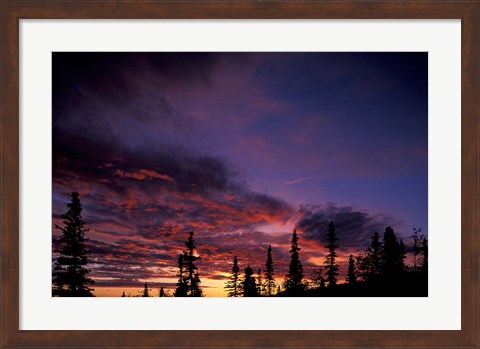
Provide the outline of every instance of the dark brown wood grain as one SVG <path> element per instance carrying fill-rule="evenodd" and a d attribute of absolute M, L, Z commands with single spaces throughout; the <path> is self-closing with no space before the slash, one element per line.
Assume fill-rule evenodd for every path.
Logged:
<path fill-rule="evenodd" d="M 480 93 L 479 88 L 480 75 L 479 66 L 479 29 L 480 2 L 476 2 L 474 11 L 467 12 L 462 18 L 462 83 L 462 93 L 461 97 L 462 107 L 461 111 L 462 121 L 462 142 L 461 146 L 462 172 L 461 178 L 462 184 L 461 192 L 462 198 L 461 202 L 462 206 L 461 214 L 462 224 L 461 242 L 462 258 L 462 332 L 468 334 L 469 342 L 479 346 L 479 295 L 478 291 L 479 279 L 479 243 L 479 173 L 480 169 L 479 156 L 479 102 Z"/>
<path fill-rule="evenodd" d="M 0 191 L 1 213 L 1 347 L 10 347 L 174 347 L 178 348 L 197 347 L 209 348 L 236 347 L 479 347 L 479 296 L 478 292 L 479 256 L 478 236 L 479 232 L 479 62 L 479 1 L 374 1 L 368 2 L 326 1 L 267 1 L 65 1 L 3 1 L 2 3 L 1 46 L 1 183 Z M 102 19 L 117 18 L 139 19 L 144 18 L 199 18 L 220 19 L 238 18 L 359 19 L 390 19 L 401 18 L 424 19 L 462 19 L 462 188 L 462 223 L 461 227 L 462 249 L 462 331 L 247 331 L 193 331 L 19 331 L 19 63 L 19 22 L 20 18 L 98 18 Z"/>
<path fill-rule="evenodd" d="M 1 207 L 1 256 L 2 260 L 1 269 L 2 282 L 1 307 L 1 341 L 2 347 L 6 344 L 14 333 L 18 333 L 19 323 L 19 121 L 19 81 L 18 70 L 19 66 L 18 35 L 18 20 L 12 11 L 5 10 L 2 5 L 1 46 L 2 57 L 1 66 L 1 155 L 0 161 L 1 167 L 0 177 L 1 183 L 0 190 L 1 197 L 0 201 Z"/>

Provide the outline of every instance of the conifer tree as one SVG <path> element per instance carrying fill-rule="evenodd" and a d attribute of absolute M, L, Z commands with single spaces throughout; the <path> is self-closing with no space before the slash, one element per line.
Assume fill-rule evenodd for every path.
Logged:
<path fill-rule="evenodd" d="M 166 297 L 166 295 L 164 291 L 163 286 L 161 286 L 159 292 L 159 297 Z"/>
<path fill-rule="evenodd" d="M 257 281 L 256 279 L 257 292 L 258 296 L 262 296 L 264 292 L 263 282 L 261 274 L 262 274 L 261 270 L 262 269 L 258 268 L 257 273 Z"/>
<path fill-rule="evenodd" d="M 352 284 L 356 283 L 357 279 L 356 276 L 356 272 L 355 261 L 352 254 L 349 256 L 348 265 L 348 270 L 347 274 L 346 281 L 348 284 Z"/>
<path fill-rule="evenodd" d="M 267 251 L 267 260 L 265 266 L 266 266 L 265 275 L 265 295 L 268 296 L 273 296 L 276 288 L 276 286 L 274 278 L 274 270 L 273 266 L 272 249 L 270 244 Z"/>
<path fill-rule="evenodd" d="M 423 236 L 421 242 L 421 251 L 423 258 L 422 257 L 421 270 L 423 272 L 428 272 L 428 242 L 427 238 Z"/>
<path fill-rule="evenodd" d="M 311 278 L 311 284 L 313 288 L 321 288 L 325 286 L 325 279 L 323 276 L 324 273 L 323 268 L 319 267 L 317 267 L 312 271 Z"/>
<path fill-rule="evenodd" d="M 366 281 L 370 280 L 372 267 L 371 266 L 370 258 L 369 258 L 368 254 L 363 255 L 361 253 L 360 255 L 356 257 L 357 274 L 360 279 L 361 277 L 361 280 Z"/>
<path fill-rule="evenodd" d="M 378 232 L 375 232 L 371 238 L 371 245 L 367 248 L 365 258 L 369 260 L 365 263 L 368 264 L 368 269 L 366 270 L 367 276 L 367 280 L 380 274 L 382 261 L 382 243 L 380 240 L 380 236 Z"/>
<path fill-rule="evenodd" d="M 399 243 L 395 234 L 391 227 L 387 227 L 384 234 L 383 251 L 383 256 L 382 269 L 384 276 L 389 277 L 395 277 L 404 270 L 405 248 L 402 241 Z"/>
<path fill-rule="evenodd" d="M 402 271 L 406 271 L 405 258 L 406 260 L 406 247 L 403 242 L 403 239 L 400 239 L 399 247 L 398 252 L 398 258 L 399 270 Z"/>
<path fill-rule="evenodd" d="M 126 297 L 125 292 L 123 290 L 121 297 Z"/>
<path fill-rule="evenodd" d="M 142 294 L 141 298 L 142 297 L 150 297 L 149 292 L 148 286 L 146 281 L 144 284 L 144 288 Z"/>
<path fill-rule="evenodd" d="M 59 247 L 55 250 L 59 255 L 54 263 L 52 293 L 54 296 L 75 297 L 93 297 L 92 289 L 87 286 L 94 284 L 94 280 L 86 276 L 91 271 L 85 266 L 89 263 L 88 254 L 89 252 L 84 244 L 88 240 L 84 236 L 89 229 L 85 227 L 85 223 L 82 217 L 82 208 L 78 192 L 71 192 L 71 202 L 67 205 L 69 210 L 60 217 L 63 219 L 63 227 L 56 225 L 55 227 L 63 232 L 60 238 Z"/>
<path fill-rule="evenodd" d="M 418 255 L 420 254 L 421 250 L 421 240 L 420 242 L 421 237 L 419 235 L 423 229 L 419 228 L 415 228 L 414 226 L 413 231 L 413 235 L 411 236 L 413 244 L 414 265 L 413 268 L 414 272 L 418 272 Z"/>
<path fill-rule="evenodd" d="M 198 269 L 194 263 L 200 258 L 195 255 L 196 244 L 193 235 L 193 231 L 191 231 L 185 245 L 188 251 L 184 251 L 179 257 L 178 263 L 179 265 L 179 280 L 175 294 L 178 297 L 200 297 L 204 295 L 200 286 L 201 282 L 199 276 Z"/>
<path fill-rule="evenodd" d="M 396 265 L 397 257 L 396 259 L 397 251 L 397 240 L 393 230 L 391 227 L 387 227 L 384 234 L 383 244 L 384 248 L 382 268 L 385 274 L 391 274 L 396 272 Z"/>
<path fill-rule="evenodd" d="M 231 268 L 229 280 L 226 282 L 225 287 L 224 287 L 227 292 L 228 297 L 239 297 L 242 295 L 241 284 L 239 273 L 240 270 L 238 266 L 238 261 L 237 256 L 235 256 L 233 262 L 232 268 Z"/>
<path fill-rule="evenodd" d="M 303 282 L 303 267 L 300 260 L 299 255 L 300 248 L 298 247 L 298 243 L 299 239 L 295 229 L 292 235 L 290 254 L 291 252 L 291 260 L 289 266 L 289 270 L 285 280 L 285 291 L 289 294 L 295 294 L 300 292 L 304 290 L 305 286 Z"/>
<path fill-rule="evenodd" d="M 248 265 L 246 269 L 245 270 L 245 274 L 243 282 L 243 296 L 246 297 L 254 297 L 258 296 L 257 286 L 256 283 L 255 278 L 253 275 L 253 269 Z"/>
<path fill-rule="evenodd" d="M 336 250 L 339 246 L 335 243 L 339 240 L 336 236 L 334 223 L 331 221 L 328 226 L 327 243 L 326 247 L 329 253 L 327 254 L 325 262 L 325 269 L 326 269 L 325 273 L 327 277 L 328 285 L 330 287 L 335 286 L 337 282 L 336 276 L 338 276 L 338 270 L 339 268 L 335 261 L 337 255 Z"/>
<path fill-rule="evenodd" d="M 282 292 L 282 288 L 280 284 L 278 286 L 277 284 L 277 288 L 276 293 L 279 294 Z"/>
<path fill-rule="evenodd" d="M 320 282 L 320 286 L 318 287 L 323 288 L 324 288 L 326 287 L 325 278 L 321 277 Z"/>
<path fill-rule="evenodd" d="M 186 297 L 188 292 L 188 287 L 185 276 L 185 264 L 184 259 L 185 253 L 183 253 L 179 255 L 177 263 L 178 263 L 179 272 L 178 275 L 179 279 L 177 283 L 177 288 L 175 289 L 174 296 L 177 297 Z"/>
<path fill-rule="evenodd" d="M 195 271 L 191 285 L 193 285 L 190 290 L 190 296 L 193 297 L 203 297 L 203 292 L 201 288 L 199 286 L 201 282 L 200 280 L 199 273 Z"/>
<path fill-rule="evenodd" d="M 371 244 L 367 248 L 364 255 L 360 255 L 356 257 L 357 276 L 362 278 L 363 281 L 368 281 L 376 277 L 381 273 L 383 258 L 383 245 L 380 240 L 380 236 L 378 232 L 375 232 L 371 238 Z"/>

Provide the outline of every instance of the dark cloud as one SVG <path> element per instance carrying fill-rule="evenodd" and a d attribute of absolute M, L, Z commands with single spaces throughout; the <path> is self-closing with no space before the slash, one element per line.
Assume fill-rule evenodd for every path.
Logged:
<path fill-rule="evenodd" d="M 303 232 L 303 236 L 307 239 L 321 242 L 322 244 L 326 244 L 326 238 L 330 221 L 334 221 L 337 235 L 339 239 L 338 244 L 342 247 L 354 247 L 361 250 L 367 247 L 371 237 L 374 232 L 379 232 L 381 237 L 387 226 L 403 226 L 403 224 L 393 217 L 387 217 L 379 215 L 373 215 L 361 210 L 356 209 L 348 206 L 339 206 L 332 204 L 328 204 L 323 206 L 304 206 L 300 211 L 301 217 L 297 223 L 297 228 Z"/>
<path fill-rule="evenodd" d="M 217 59 L 213 53 L 195 53 L 183 54 L 163 52 L 159 53 L 123 52 L 119 53 L 113 52 L 55 52 L 52 56 L 53 76 L 53 93 L 63 103 L 69 103 L 75 96 L 75 92 L 84 91 L 100 94 L 114 102 L 123 102 L 128 98 L 134 96 L 137 91 L 136 86 L 132 84 L 136 77 L 141 78 L 149 77 L 152 83 L 156 82 L 159 88 L 164 88 L 169 85 L 187 84 L 191 85 L 196 83 L 207 84 L 212 71 L 215 67 Z"/>
<path fill-rule="evenodd" d="M 123 146 L 119 140 L 108 136 L 107 130 L 101 138 L 95 136 L 89 137 L 87 133 L 80 132 L 80 134 L 65 133 L 54 129 L 53 159 L 54 163 L 54 180 L 64 180 L 64 176 L 72 176 L 95 181 L 109 179 L 105 184 L 120 193 L 125 186 L 118 183 L 127 183 L 131 186 L 174 186 L 182 192 L 202 192 L 210 190 L 242 190 L 240 183 L 236 182 L 236 173 L 227 162 L 221 159 L 206 155 L 198 154 L 193 150 L 181 147 L 171 146 L 159 143 L 129 148 Z M 146 170 L 159 174 L 157 177 L 143 176 L 152 181 L 141 181 L 134 175 Z"/>
<path fill-rule="evenodd" d="M 54 128 L 53 165 L 54 190 L 67 195 L 70 190 L 79 190 L 87 195 L 86 210 L 91 206 L 90 224 L 114 218 L 120 222 L 129 222 L 129 227 L 133 223 L 139 236 L 153 239 L 171 234 L 172 220 L 182 224 L 186 230 L 199 230 L 195 225 L 188 225 L 189 222 L 204 223 L 206 229 L 237 229 L 251 223 L 265 222 L 265 218 L 254 218 L 267 216 L 286 221 L 294 209 L 283 200 L 269 195 L 253 192 L 242 180 L 227 160 L 209 155 L 200 154 L 195 150 L 184 147 L 168 145 L 158 142 L 145 146 L 127 147 L 119 140 L 108 136 L 109 129 L 104 131 L 104 137 L 84 132 L 65 133 Z M 220 227 L 218 223 L 227 214 L 231 215 L 228 224 Z M 251 216 L 246 221 L 243 214 Z M 186 217 L 187 222 L 181 217 Z"/>
<path fill-rule="evenodd" d="M 69 160 L 69 165 L 75 167 L 74 161 L 88 160 L 90 165 L 98 167 L 104 158 L 109 158 L 111 162 L 118 156 L 129 162 L 129 154 L 135 156 L 139 153 L 132 148 L 152 145 L 147 140 L 157 144 L 151 160 L 166 163 L 160 154 L 171 150 L 161 145 L 169 143 L 168 137 L 173 136 L 179 129 L 186 130 L 192 127 L 192 122 L 174 108 L 169 99 L 169 93 L 175 90 L 190 89 L 197 86 L 207 87 L 210 76 L 215 69 L 217 60 L 214 55 L 206 53 L 177 54 L 173 53 L 95 53 L 53 53 L 53 105 L 53 137 L 54 161 Z M 215 166 L 208 157 L 200 160 L 199 166 Z M 154 129 L 160 129 L 162 136 L 158 134 L 145 134 Z M 77 165 L 84 168 L 86 164 L 82 163 Z M 145 154 L 150 154 L 147 148 Z M 177 155 L 182 150 L 176 150 Z"/>

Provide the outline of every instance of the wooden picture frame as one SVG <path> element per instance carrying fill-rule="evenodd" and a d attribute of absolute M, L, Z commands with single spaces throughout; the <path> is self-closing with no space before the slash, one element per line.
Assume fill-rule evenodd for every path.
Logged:
<path fill-rule="evenodd" d="M 313 1 L 188 1 L 28 1 L 2 0 L 1 109 L 1 257 L 2 261 L 1 330 L 1 347 L 98 347 L 173 347 L 177 348 L 266 347 L 446 347 L 479 347 L 479 259 L 478 248 L 479 220 L 479 75 L 479 41 L 480 3 L 476 1 L 387 1 L 383 2 Z M 389 331 L 250 331 L 247 336 L 245 331 L 84 331 L 28 331 L 19 330 L 19 99 L 19 19 L 168 19 L 424 19 L 461 19 L 462 93 L 461 124 L 461 197 L 462 203 L 461 220 L 461 330 L 457 331 Z"/>

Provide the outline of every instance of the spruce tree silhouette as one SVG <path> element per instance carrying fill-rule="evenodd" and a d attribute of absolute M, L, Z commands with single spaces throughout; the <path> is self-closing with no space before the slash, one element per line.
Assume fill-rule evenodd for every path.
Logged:
<path fill-rule="evenodd" d="M 325 279 L 323 276 L 324 272 L 323 268 L 319 267 L 317 267 L 312 271 L 311 278 L 311 283 L 314 289 L 315 288 L 321 288 L 325 287 Z"/>
<path fill-rule="evenodd" d="M 338 276 L 338 272 L 339 268 L 335 261 L 337 255 L 336 250 L 339 246 L 335 243 L 339 240 L 336 236 L 334 223 L 331 221 L 328 226 L 327 243 L 326 247 L 329 253 L 327 254 L 325 262 L 325 273 L 327 277 L 328 285 L 330 287 L 335 286 L 337 282 L 336 276 Z"/>
<path fill-rule="evenodd" d="M 142 294 L 141 298 L 142 297 L 150 297 L 149 292 L 148 286 L 146 281 L 144 284 L 144 288 Z"/>
<path fill-rule="evenodd" d="M 413 244 L 412 244 L 414 259 L 414 264 L 413 268 L 414 272 L 418 272 L 418 257 L 421 251 L 421 243 L 419 234 L 421 233 L 422 229 L 423 228 L 415 228 L 414 226 L 413 231 L 413 235 L 409 237 L 412 238 Z"/>
<path fill-rule="evenodd" d="M 125 292 L 123 290 L 121 297 L 126 297 Z"/>
<path fill-rule="evenodd" d="M 371 264 L 371 260 L 368 254 L 369 253 L 363 254 L 365 255 L 360 254 L 360 255 L 356 257 L 357 275 L 360 280 L 365 281 L 369 281 L 371 277 L 371 272 L 372 268 Z"/>
<path fill-rule="evenodd" d="M 62 231 L 59 248 L 55 251 L 59 254 L 54 264 L 53 275 L 52 295 L 64 297 L 93 297 L 92 289 L 87 286 L 94 284 L 94 280 L 86 276 L 91 271 L 85 267 L 89 263 L 88 256 L 89 252 L 84 244 L 88 240 L 84 236 L 88 230 L 82 217 L 82 208 L 78 192 L 71 192 L 71 201 L 68 205 L 68 210 L 62 216 L 64 227 L 54 226 Z"/>
<path fill-rule="evenodd" d="M 383 246 L 380 240 L 380 236 L 378 232 L 375 232 L 371 238 L 371 244 L 367 248 L 364 255 L 359 255 L 356 259 L 357 276 L 358 276 L 364 281 L 369 281 L 377 278 L 378 280 L 378 275 L 380 275 L 381 271 L 383 256 Z"/>
<path fill-rule="evenodd" d="M 264 292 L 263 282 L 261 274 L 262 274 L 261 270 L 262 269 L 258 268 L 257 273 L 257 282 L 256 280 L 257 292 L 258 296 L 262 296 Z"/>
<path fill-rule="evenodd" d="M 367 252 L 366 256 L 368 259 L 369 268 L 368 273 L 369 278 L 375 277 L 380 274 L 382 259 L 382 243 L 380 240 L 380 234 L 376 231 L 371 238 L 371 245 L 367 248 L 366 252 Z"/>
<path fill-rule="evenodd" d="M 202 291 L 200 287 L 200 283 L 201 283 L 198 272 L 198 269 L 194 263 L 196 261 L 200 258 L 194 255 L 194 251 L 196 247 L 195 241 L 193 237 L 193 230 L 189 234 L 188 240 L 185 244 L 188 249 L 187 256 L 186 264 L 188 273 L 187 278 L 187 284 L 189 284 L 189 296 L 194 297 L 200 297 L 203 295 Z"/>
<path fill-rule="evenodd" d="M 422 256 L 421 271 L 425 273 L 428 272 L 428 241 L 426 237 L 423 237 L 421 241 L 421 250 Z"/>
<path fill-rule="evenodd" d="M 204 295 L 200 286 L 201 282 L 199 276 L 198 269 L 194 263 L 200 258 L 195 255 L 196 244 L 193 235 L 193 231 L 191 231 L 185 244 L 188 250 L 183 252 L 179 257 L 178 261 L 179 269 L 179 280 L 175 294 L 176 297 L 200 297 Z"/>
<path fill-rule="evenodd" d="M 258 296 L 257 287 L 256 283 L 255 278 L 253 275 L 253 269 L 248 265 L 246 269 L 245 270 L 245 274 L 243 282 L 243 296 L 246 297 L 254 297 Z"/>
<path fill-rule="evenodd" d="M 383 258 L 382 269 L 384 278 L 397 278 L 404 269 L 404 249 L 403 242 L 399 243 L 395 234 L 391 227 L 387 227 L 384 234 L 383 251 Z"/>
<path fill-rule="evenodd" d="M 356 276 L 356 272 L 355 261 L 352 254 L 350 254 L 348 262 L 348 269 L 347 273 L 346 282 L 349 284 L 355 284 L 357 280 Z"/>
<path fill-rule="evenodd" d="M 268 296 L 273 296 L 275 292 L 276 286 L 274 278 L 274 270 L 273 266 L 272 249 L 270 244 L 267 251 L 267 260 L 265 266 L 266 266 L 265 275 L 265 295 Z"/>
<path fill-rule="evenodd" d="M 225 287 L 224 287 L 227 292 L 227 296 L 230 297 L 240 297 L 242 294 L 241 285 L 241 281 L 239 276 L 239 272 L 240 270 L 238 266 L 238 260 L 236 256 L 235 255 L 233 262 L 232 268 L 231 268 L 229 280 L 225 283 Z"/>
<path fill-rule="evenodd" d="M 398 254 L 398 262 L 400 271 L 406 271 L 407 268 L 406 267 L 405 261 L 406 257 L 406 247 L 403 242 L 403 241 L 402 237 L 400 240 Z"/>
<path fill-rule="evenodd" d="M 159 297 L 166 297 L 166 295 L 162 286 L 161 285 L 159 292 Z"/>
<path fill-rule="evenodd" d="M 289 270 L 285 280 L 285 289 L 286 295 L 294 295 L 302 292 L 305 288 L 303 281 L 303 267 L 300 260 L 299 255 L 300 248 L 298 247 L 298 243 L 299 239 L 295 229 L 292 235 L 290 254 L 291 252 L 291 258 L 289 266 Z"/>
<path fill-rule="evenodd" d="M 177 288 L 176 288 L 174 293 L 174 297 L 187 297 L 188 289 L 188 287 L 185 276 L 185 265 L 184 258 L 185 252 L 181 254 L 180 254 L 177 261 L 178 265 L 179 271 L 178 275 L 179 279 L 177 283 Z"/>

